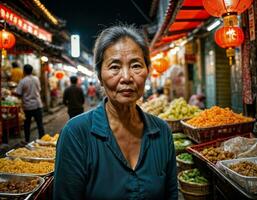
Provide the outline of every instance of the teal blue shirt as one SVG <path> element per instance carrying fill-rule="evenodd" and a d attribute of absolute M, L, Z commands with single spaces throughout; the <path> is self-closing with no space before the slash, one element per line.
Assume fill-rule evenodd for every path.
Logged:
<path fill-rule="evenodd" d="M 114 137 L 110 128 L 105 110 L 106 98 L 97 108 L 73 118 L 66 124 L 61 133 L 58 142 L 55 168 L 54 187 L 54 199 L 57 200 L 152 200 L 178 199 L 178 194 L 176 172 L 176 165 L 174 145 L 171 132 L 166 122 L 156 117 L 143 112 L 138 106 L 137 108 L 143 121 L 144 127 L 139 158 L 134 171 L 130 166 L 124 157 Z"/>

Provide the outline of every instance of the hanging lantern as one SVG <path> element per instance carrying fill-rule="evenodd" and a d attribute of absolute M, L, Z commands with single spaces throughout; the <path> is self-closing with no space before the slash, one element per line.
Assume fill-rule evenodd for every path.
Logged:
<path fill-rule="evenodd" d="M 65 75 L 63 71 L 56 71 L 55 73 L 55 77 L 59 80 L 61 80 L 64 76 Z"/>
<path fill-rule="evenodd" d="M 160 72 L 159 74 L 155 69 L 153 69 L 151 75 L 153 78 L 156 78 L 160 76 Z"/>
<path fill-rule="evenodd" d="M 227 56 L 229 59 L 229 64 L 232 65 L 232 58 L 234 57 L 235 53 L 235 52 L 234 48 L 241 45 L 243 43 L 244 39 L 244 34 L 241 28 L 239 27 L 222 27 L 215 32 L 215 41 L 220 47 L 225 48 L 226 48 L 226 52 Z"/>
<path fill-rule="evenodd" d="M 12 33 L 7 31 L 3 29 L 3 30 L 0 31 L 0 48 L 3 49 L 9 49 L 13 47 L 15 43 L 15 37 Z"/>
<path fill-rule="evenodd" d="M 224 15 L 226 15 L 226 13 L 231 13 L 240 14 L 250 7 L 251 3 L 252 5 L 253 0 L 214 0 L 216 1 L 210 0 L 203 0 L 203 5 L 207 12 L 211 15 L 216 17 L 220 17 Z"/>
<path fill-rule="evenodd" d="M 159 58 L 159 59 L 154 60 L 152 64 L 153 68 L 159 73 L 162 73 L 168 69 L 169 65 L 169 63 L 167 59 L 163 58 Z"/>

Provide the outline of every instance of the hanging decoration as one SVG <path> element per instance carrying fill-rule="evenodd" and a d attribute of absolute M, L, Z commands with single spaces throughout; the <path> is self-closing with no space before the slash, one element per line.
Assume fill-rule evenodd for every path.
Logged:
<path fill-rule="evenodd" d="M 15 36 L 10 32 L 7 31 L 3 29 L 3 30 L 0 31 L 0 48 L 3 49 L 8 49 L 12 48 L 15 44 L 16 40 L 15 41 Z"/>
<path fill-rule="evenodd" d="M 216 31 L 215 34 L 215 41 L 220 47 L 225 48 L 226 48 L 226 54 L 229 59 L 229 64 L 232 65 L 233 58 L 235 55 L 235 47 L 239 46 L 243 43 L 244 39 L 244 35 L 242 30 L 239 26 L 238 21 L 238 15 L 242 13 L 251 6 L 253 0 L 216 0 L 214 4 L 212 0 L 203 0 L 203 5 L 207 12 L 211 15 L 217 17 L 221 17 L 223 18 L 224 26 Z"/>
<path fill-rule="evenodd" d="M 159 74 L 155 69 L 153 69 L 151 75 L 153 78 L 156 78 L 160 76 L 160 72 Z"/>
<path fill-rule="evenodd" d="M 226 54 L 229 59 L 229 64 L 232 65 L 232 58 L 233 58 L 235 54 L 235 50 L 234 48 L 241 45 L 243 43 L 244 39 L 244 35 L 242 30 L 240 27 L 226 26 L 228 27 L 223 27 L 219 29 L 215 32 L 215 42 L 222 48 L 226 48 Z"/>
<path fill-rule="evenodd" d="M 217 17 L 221 17 L 229 14 L 233 14 L 234 13 L 235 15 L 240 14 L 250 7 L 251 3 L 252 5 L 253 0 L 214 0 L 216 1 L 210 0 L 203 0 L 203 5 L 206 11 L 211 15 Z"/>
<path fill-rule="evenodd" d="M 56 71 L 55 73 L 55 77 L 59 80 L 60 80 L 64 77 L 65 73 L 62 71 Z"/>
<path fill-rule="evenodd" d="M 152 66 L 158 73 L 162 73 L 166 71 L 168 69 L 169 65 L 169 63 L 167 59 L 165 58 L 159 58 L 157 59 L 152 62 Z"/>

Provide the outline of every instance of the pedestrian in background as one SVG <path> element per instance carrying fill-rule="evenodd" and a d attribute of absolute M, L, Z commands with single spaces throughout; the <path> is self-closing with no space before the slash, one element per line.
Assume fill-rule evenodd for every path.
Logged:
<path fill-rule="evenodd" d="M 96 98 L 95 100 L 96 96 L 96 87 L 92 84 L 94 83 L 90 82 L 87 90 L 87 94 L 89 101 L 89 105 L 91 106 L 95 105 L 95 102 Z"/>
<path fill-rule="evenodd" d="M 18 62 L 13 62 L 12 65 L 11 73 L 11 77 L 10 80 L 17 83 L 18 85 L 19 81 L 23 78 L 23 72 L 22 70 L 17 63 Z"/>
<path fill-rule="evenodd" d="M 24 128 L 25 136 L 25 141 L 28 142 L 30 141 L 30 132 L 31 120 L 33 116 L 35 120 L 37 125 L 39 137 L 40 138 L 44 135 L 43 118 L 43 111 L 42 109 L 43 105 L 41 99 L 40 93 L 41 89 L 40 82 L 37 76 L 32 75 L 33 68 L 31 65 L 27 64 L 23 66 L 23 71 L 24 77 L 19 83 L 16 89 L 16 94 L 22 98 L 24 112 L 25 114 Z"/>
<path fill-rule="evenodd" d="M 72 118 L 79 114 L 83 113 L 84 109 L 83 106 L 84 102 L 84 98 L 83 91 L 81 87 L 77 86 L 77 82 L 78 80 L 76 76 L 71 76 L 70 79 L 71 85 L 65 89 L 63 97 L 63 102 L 68 108 L 68 114 L 70 118 Z"/>

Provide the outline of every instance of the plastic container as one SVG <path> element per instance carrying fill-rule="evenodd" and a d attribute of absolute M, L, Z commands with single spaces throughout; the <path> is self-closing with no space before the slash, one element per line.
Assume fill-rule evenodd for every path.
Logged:
<path fill-rule="evenodd" d="M 229 165 L 238 163 L 242 161 L 249 161 L 254 163 L 257 164 L 257 157 L 252 157 L 250 158 L 243 158 L 228 160 L 220 161 L 217 163 L 217 167 L 225 172 L 225 174 L 231 178 L 231 179 L 237 183 L 249 193 L 252 193 L 257 194 L 257 176 L 255 177 L 248 176 L 244 176 L 234 171 L 229 168 Z"/>

